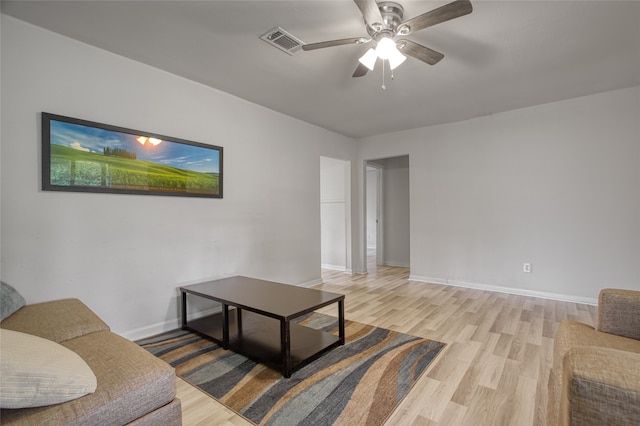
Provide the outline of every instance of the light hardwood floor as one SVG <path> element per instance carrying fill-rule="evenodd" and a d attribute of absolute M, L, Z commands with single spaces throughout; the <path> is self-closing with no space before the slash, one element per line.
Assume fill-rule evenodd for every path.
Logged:
<path fill-rule="evenodd" d="M 552 359 L 553 336 L 561 319 L 571 319 L 594 325 L 598 309 L 594 306 L 470 289 L 413 282 L 408 280 L 409 268 L 383 267 L 370 263 L 368 275 L 350 275 L 333 271 L 323 271 L 323 283 L 313 288 L 345 294 L 345 318 L 447 343 L 446 347 L 387 421 L 385 425 L 542 425 L 546 424 L 547 381 Z M 182 401 L 183 425 L 251 425 L 246 420 L 178 378 L 178 396 Z M 336 316 L 334 306 L 319 311 Z"/>

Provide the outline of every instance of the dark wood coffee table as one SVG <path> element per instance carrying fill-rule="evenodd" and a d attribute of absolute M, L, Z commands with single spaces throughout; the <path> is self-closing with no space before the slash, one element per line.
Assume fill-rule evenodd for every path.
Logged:
<path fill-rule="evenodd" d="M 345 343 L 344 319 L 344 295 L 239 276 L 180 287 L 182 302 L 182 329 L 196 332 L 211 339 L 226 349 L 230 349 L 282 371 L 284 377 L 290 377 L 292 373 L 333 348 Z M 301 316 L 337 302 L 338 308 L 339 336 L 333 334 L 303 326 L 291 321 Z M 187 294 L 222 303 L 222 312 L 195 320 L 187 321 Z"/>

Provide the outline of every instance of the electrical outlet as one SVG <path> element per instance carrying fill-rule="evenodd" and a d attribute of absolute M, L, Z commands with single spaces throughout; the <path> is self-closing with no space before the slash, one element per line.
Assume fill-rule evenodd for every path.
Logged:
<path fill-rule="evenodd" d="M 532 271 L 532 267 L 531 263 L 524 263 L 523 266 L 523 272 L 527 273 L 531 273 Z"/>

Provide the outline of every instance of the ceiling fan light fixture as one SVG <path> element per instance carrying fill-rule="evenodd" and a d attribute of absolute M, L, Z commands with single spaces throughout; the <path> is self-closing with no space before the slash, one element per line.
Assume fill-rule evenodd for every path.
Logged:
<path fill-rule="evenodd" d="M 394 41 L 390 38 L 386 37 L 383 37 L 377 42 L 376 51 L 378 57 L 385 60 L 390 58 L 394 51 L 398 52 Z"/>
<path fill-rule="evenodd" d="M 384 60 L 388 60 L 391 69 L 394 69 L 404 62 L 406 58 L 398 49 L 395 41 L 388 37 L 383 37 L 378 40 L 376 48 L 376 53 L 378 57 Z"/>
<path fill-rule="evenodd" d="M 371 72 L 374 68 L 378 55 L 374 49 L 370 48 L 359 60 L 359 62 L 366 66 Z"/>
<path fill-rule="evenodd" d="M 403 63 L 406 59 L 406 56 L 405 56 L 396 49 L 389 57 L 388 59 L 391 71 L 392 70 L 393 70 Z"/>

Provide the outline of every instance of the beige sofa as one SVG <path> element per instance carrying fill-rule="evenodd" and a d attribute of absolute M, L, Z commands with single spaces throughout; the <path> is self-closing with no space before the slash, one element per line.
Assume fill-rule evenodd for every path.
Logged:
<path fill-rule="evenodd" d="M 599 294 L 597 329 L 575 321 L 562 321 L 554 339 L 553 363 L 548 384 L 549 396 L 547 417 L 549 425 L 640 425 L 640 291 L 605 289 Z"/>
<path fill-rule="evenodd" d="M 175 396 L 175 371 L 171 366 L 155 357 L 134 343 L 112 333 L 107 325 L 85 305 L 77 299 L 66 299 L 23 306 L 0 323 L 3 335 L 23 335 L 8 330 L 12 330 L 44 338 L 58 343 L 79 355 L 86 363 L 97 379 L 97 386 L 93 392 L 69 401 L 52 405 L 24 408 L 7 408 L 0 410 L 1 425 L 181 425 L 181 403 Z"/>

